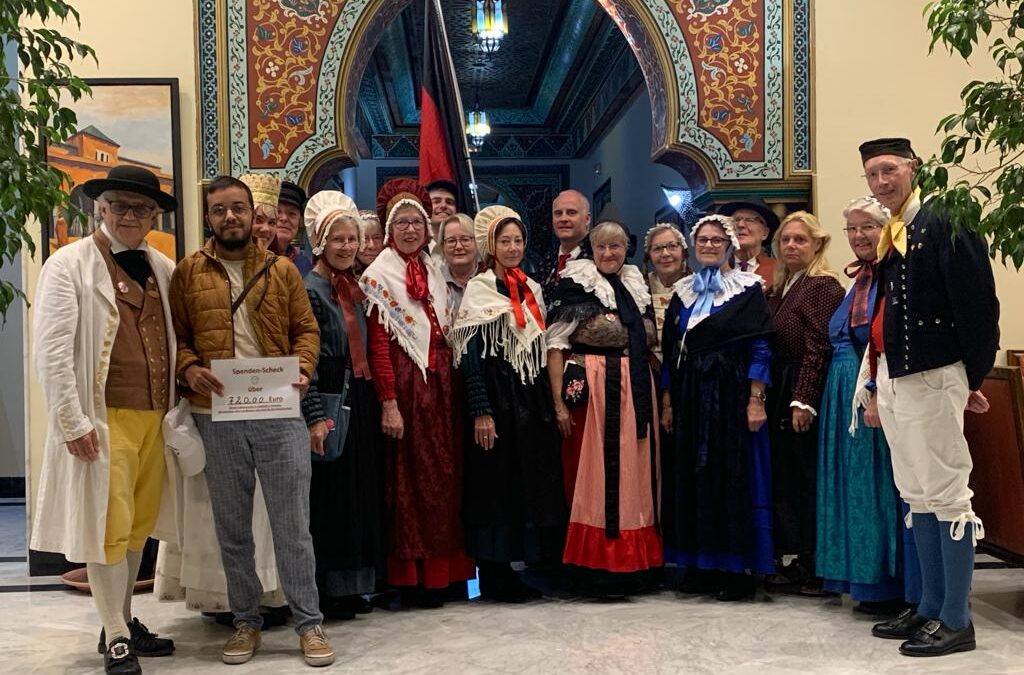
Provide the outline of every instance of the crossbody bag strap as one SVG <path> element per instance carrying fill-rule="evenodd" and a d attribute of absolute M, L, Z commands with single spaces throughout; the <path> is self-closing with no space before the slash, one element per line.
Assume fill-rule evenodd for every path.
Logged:
<path fill-rule="evenodd" d="M 341 393 L 341 397 L 342 403 L 344 406 L 347 399 L 347 397 L 349 387 L 350 377 L 352 373 L 351 368 L 346 368 L 343 383 L 343 387 Z"/>
<path fill-rule="evenodd" d="M 248 294 L 252 289 L 260 278 L 274 263 L 277 259 L 277 255 L 271 254 L 271 256 L 264 264 L 246 283 L 238 297 L 232 302 L 231 311 L 232 316 L 237 311 Z"/>

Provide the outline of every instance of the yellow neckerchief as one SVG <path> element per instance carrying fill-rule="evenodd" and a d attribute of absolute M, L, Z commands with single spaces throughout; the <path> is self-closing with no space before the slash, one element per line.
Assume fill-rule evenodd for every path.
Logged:
<path fill-rule="evenodd" d="M 890 247 L 894 248 L 905 257 L 907 249 L 907 240 L 906 225 L 903 219 L 905 211 L 914 200 L 919 198 L 920 190 L 916 188 L 900 207 L 898 214 L 893 215 L 883 228 L 877 248 L 877 260 L 883 260 Z"/>

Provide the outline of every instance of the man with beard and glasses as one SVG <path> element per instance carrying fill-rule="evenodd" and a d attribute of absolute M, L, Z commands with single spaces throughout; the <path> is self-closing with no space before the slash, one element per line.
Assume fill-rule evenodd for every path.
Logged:
<path fill-rule="evenodd" d="M 250 660 L 260 644 L 260 585 L 255 568 L 252 520 L 256 474 L 266 502 L 280 580 L 295 621 L 306 663 L 317 667 L 334 662 L 334 653 L 322 630 L 311 536 L 309 532 L 310 437 L 302 417 L 242 421 L 212 421 L 211 394 L 223 395 L 223 384 L 210 370 L 211 359 L 298 356 L 301 374 L 295 385 L 304 395 L 319 356 L 319 329 L 297 268 L 282 258 L 253 244 L 251 237 L 254 198 L 245 183 L 224 175 L 211 182 L 206 198 L 207 221 L 214 235 L 203 248 L 179 263 L 171 282 L 171 303 L 178 348 L 176 372 L 180 389 L 189 400 L 206 450 L 206 476 L 236 632 L 223 648 L 222 660 L 232 665 Z"/>

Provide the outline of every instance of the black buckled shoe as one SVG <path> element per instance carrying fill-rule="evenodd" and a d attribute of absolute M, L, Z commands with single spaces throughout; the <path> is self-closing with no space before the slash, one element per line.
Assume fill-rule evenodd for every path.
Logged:
<path fill-rule="evenodd" d="M 907 656 L 917 656 L 922 657 L 941 656 L 953 653 L 971 651 L 976 648 L 975 631 L 972 622 L 960 630 L 953 630 L 938 620 L 930 620 L 914 637 L 900 645 L 900 653 Z"/>
<path fill-rule="evenodd" d="M 173 639 L 160 638 L 134 617 L 128 625 L 131 638 L 131 643 L 135 654 L 140 657 L 160 657 L 172 655 L 174 651 Z M 98 652 L 102 654 L 108 652 L 105 637 L 105 629 L 101 629 L 98 645 Z"/>
<path fill-rule="evenodd" d="M 908 608 L 891 620 L 875 624 L 872 629 L 873 636 L 885 639 L 899 639 L 904 640 L 914 637 L 924 626 L 928 621 L 928 619 L 916 613 L 914 609 Z"/>
<path fill-rule="evenodd" d="M 129 639 L 118 636 L 104 652 L 104 667 L 106 675 L 141 675 L 142 671 Z"/>

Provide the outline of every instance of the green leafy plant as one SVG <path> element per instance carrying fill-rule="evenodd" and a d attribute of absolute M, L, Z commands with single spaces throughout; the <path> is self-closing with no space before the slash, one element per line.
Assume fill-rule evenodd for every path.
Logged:
<path fill-rule="evenodd" d="M 968 228 L 990 238 L 992 254 L 1020 269 L 1024 263 L 1024 82 L 1024 41 L 1018 37 L 1024 27 L 1024 0 L 937 0 L 927 4 L 924 11 L 931 36 L 930 51 L 941 44 L 967 61 L 978 48 L 984 47 L 999 72 L 995 80 L 973 80 L 959 92 L 964 109 L 941 119 L 936 130 L 945 134 L 940 153 L 923 164 L 916 177 L 923 194 L 931 196 L 934 205 L 958 227 Z"/>
<path fill-rule="evenodd" d="M 62 143 L 76 132 L 77 120 L 74 111 L 61 105 L 62 95 L 67 94 L 74 102 L 91 91 L 82 79 L 74 76 L 68 63 L 75 59 L 96 58 L 93 48 L 62 35 L 52 27 L 28 28 L 23 25 L 29 21 L 46 26 L 53 22 L 81 24 L 78 12 L 63 0 L 1 0 L 0 5 L 0 41 L 6 49 L 13 44 L 18 57 L 18 72 L 15 76 L 0 67 L 0 266 L 11 263 L 24 247 L 33 256 L 36 247 L 27 228 L 33 217 L 39 222 L 45 222 L 56 208 L 69 209 L 69 197 L 62 186 L 71 182 L 66 173 L 46 164 L 45 149 L 47 143 Z M 0 313 L 6 318 L 6 311 L 15 300 L 26 297 L 21 289 L 7 281 L 0 281 Z"/>

